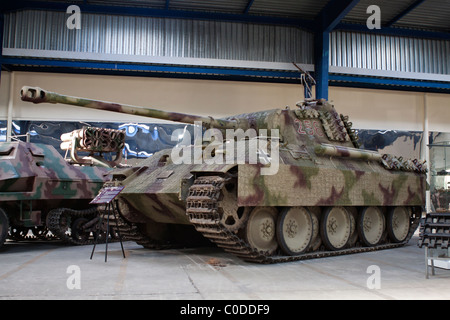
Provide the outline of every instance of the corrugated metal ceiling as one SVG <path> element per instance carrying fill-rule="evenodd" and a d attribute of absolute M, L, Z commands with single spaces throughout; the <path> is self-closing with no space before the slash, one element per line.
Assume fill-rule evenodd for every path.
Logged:
<path fill-rule="evenodd" d="M 427 29 L 446 32 L 450 32 L 450 0 L 423 0 L 413 9 L 391 25 L 394 27 L 404 27 L 416 29 Z M 390 0 L 361 0 L 347 15 L 342 22 L 348 22 L 365 23 L 368 16 L 366 12 L 368 6 L 375 4 L 380 7 L 381 15 L 381 25 L 384 26 L 398 15 L 404 12 L 411 6 L 419 2 L 416 0 L 398 0 L 394 1 Z"/>
<path fill-rule="evenodd" d="M 313 21 L 331 0 L 132 0 L 128 1 L 112 0 L 72 0 L 70 4 L 84 4 L 110 6 L 137 7 L 160 9 L 237 14 L 259 15 L 270 17 L 278 17 L 295 18 Z M 368 6 L 373 4 L 380 6 L 382 26 L 390 21 L 413 5 L 419 4 L 393 24 L 392 27 L 403 27 L 415 29 L 424 29 L 443 32 L 450 32 L 450 0 L 365 0 L 361 0 L 344 18 L 342 22 L 364 24 L 369 16 L 366 12 Z M 69 3 L 65 0 L 51 0 L 45 2 Z M 44 2 L 41 0 L 31 0 L 36 1 Z"/>

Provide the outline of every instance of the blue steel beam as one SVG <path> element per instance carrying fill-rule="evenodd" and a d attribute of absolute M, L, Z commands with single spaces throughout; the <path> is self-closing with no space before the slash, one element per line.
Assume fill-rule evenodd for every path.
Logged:
<path fill-rule="evenodd" d="M 166 8 L 162 9 L 143 7 L 115 6 L 76 3 L 80 8 L 81 12 L 90 13 L 106 14 L 125 15 L 154 17 L 208 20 L 230 21 L 235 22 L 249 23 L 272 24 L 299 27 L 308 30 L 312 30 L 314 25 L 311 21 L 298 18 L 292 18 L 254 15 L 199 11 L 171 10 Z M 66 11 L 69 4 L 62 2 L 28 1 L 26 0 L 18 0 L 14 1 L 4 1 L 0 2 L 0 11 L 7 12 L 28 9 L 58 11 Z"/>
<path fill-rule="evenodd" d="M 314 41 L 315 70 L 316 90 L 316 99 L 328 99 L 329 63 L 329 34 L 347 14 L 360 0 L 330 0 L 327 4 L 321 11 L 316 18 L 317 24 Z"/>
<path fill-rule="evenodd" d="M 328 99 L 329 60 L 329 32 L 316 32 L 314 40 L 315 45 L 314 49 L 315 73 L 314 78 L 316 82 L 315 90 L 316 92 L 316 99 Z"/>
<path fill-rule="evenodd" d="M 446 93 L 450 93 L 450 82 L 440 82 L 405 79 L 392 79 L 369 77 L 345 75 L 331 74 L 329 77 L 330 85 L 335 86 L 360 87 L 378 89 L 389 89 L 411 91 L 437 92 Z"/>
<path fill-rule="evenodd" d="M 275 71 L 198 67 L 153 65 L 104 62 L 94 62 L 21 58 L 11 58 L 1 57 L 0 64 L 13 70 L 88 73 L 117 75 L 117 74 L 137 76 L 141 75 L 146 76 L 152 75 L 156 76 L 205 79 L 236 80 L 244 80 L 274 82 L 291 83 L 300 83 L 300 72 L 292 71 Z M 398 90 L 431 92 L 450 93 L 450 82 L 425 81 L 406 79 L 381 78 L 333 74 L 329 74 L 329 86 L 336 86 L 359 87 L 377 89 L 391 89 Z M 312 77 L 316 77 L 315 73 Z"/>
<path fill-rule="evenodd" d="M 248 14 L 250 9 L 254 2 L 254 0 L 249 0 L 244 11 L 244 14 Z"/>
<path fill-rule="evenodd" d="M 169 10 L 170 4 L 170 0 L 166 0 L 165 6 L 165 10 Z"/>
<path fill-rule="evenodd" d="M 450 33 L 446 32 L 432 31 L 395 27 L 383 27 L 380 29 L 375 29 L 369 30 L 365 24 L 339 23 L 335 28 L 335 30 L 352 31 L 368 33 L 372 34 L 389 35 L 395 36 L 414 37 L 427 39 L 450 40 Z"/>
<path fill-rule="evenodd" d="M 424 2 L 426 1 L 424 0 L 417 0 L 409 6 L 404 10 L 401 12 L 388 22 L 387 22 L 385 26 L 388 27 L 390 27 L 395 23 L 406 15 Z"/>
<path fill-rule="evenodd" d="M 336 26 L 350 11 L 355 5 L 357 5 L 360 0 L 330 0 L 327 4 L 321 11 L 316 18 L 316 21 L 319 22 L 319 31 L 326 32 L 331 32 Z"/>
<path fill-rule="evenodd" d="M 102 62 L 77 61 L 42 59 L 22 58 L 11 58 L 1 57 L 0 64 L 15 66 L 46 67 L 55 68 L 94 69 L 101 69 L 115 71 L 157 72 L 162 73 L 201 75 L 233 76 L 275 78 L 285 78 L 300 79 L 300 72 L 294 71 L 269 71 L 261 70 L 239 69 L 216 68 L 195 66 L 175 66 L 159 65 L 137 64 L 124 63 Z"/>

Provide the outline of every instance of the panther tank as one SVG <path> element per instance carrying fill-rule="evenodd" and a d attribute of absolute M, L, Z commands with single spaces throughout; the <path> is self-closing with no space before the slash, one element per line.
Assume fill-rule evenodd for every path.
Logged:
<path fill-rule="evenodd" d="M 56 238 L 72 244 L 88 244 L 92 238 L 92 232 L 96 231 L 97 223 L 99 216 L 97 207 L 89 204 L 109 178 L 108 174 L 113 166 L 117 165 L 121 158 L 121 152 L 125 135 L 123 131 L 108 129 L 87 127 L 63 135 L 61 147 L 70 154 L 70 159 L 66 159 L 51 145 L 18 141 L 0 143 L 0 248 L 4 245 L 6 238 L 14 240 L 39 239 L 52 239 Z M 105 152 L 117 152 L 115 159 L 107 160 L 96 153 Z"/>
<path fill-rule="evenodd" d="M 357 135 L 347 116 L 339 115 L 334 106 L 324 100 L 309 100 L 298 102 L 294 108 L 284 108 L 244 114 L 217 119 L 207 116 L 199 116 L 62 95 L 37 88 L 23 87 L 21 93 L 22 100 L 35 102 L 59 103 L 194 124 L 194 140 L 185 138 L 174 148 L 159 151 L 135 167 L 114 170 L 105 188 L 118 187 L 122 189 L 117 198 L 117 208 L 121 217 L 147 238 L 146 247 L 161 247 L 191 242 L 200 234 L 228 252 L 248 261 L 262 263 L 273 263 L 346 254 L 399 247 L 408 242 L 418 226 L 425 200 L 426 180 L 426 168 L 423 161 L 407 159 L 360 148 Z"/>

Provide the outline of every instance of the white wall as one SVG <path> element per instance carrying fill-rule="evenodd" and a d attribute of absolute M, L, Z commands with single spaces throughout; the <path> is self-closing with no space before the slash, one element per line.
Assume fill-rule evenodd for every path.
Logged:
<path fill-rule="evenodd" d="M 15 72 L 14 81 L 13 120 L 87 121 L 122 122 L 127 121 L 154 122 L 150 119 L 62 105 L 43 104 L 35 105 L 20 100 L 19 96 L 20 88 L 25 85 L 34 86 L 64 94 L 129 104 L 158 108 L 169 111 L 183 112 L 216 117 L 289 106 L 293 108 L 296 102 L 303 99 L 303 87 L 295 84 L 284 84 L 206 80 L 174 79 L 162 78 L 66 74 L 19 72 Z M 424 93 L 401 91 L 330 87 L 329 98 L 335 106 L 338 112 L 349 116 L 354 128 L 363 129 L 384 129 L 422 131 L 424 127 Z M 426 93 L 427 97 L 429 131 L 450 132 L 450 94 Z M 0 91 L 0 119 L 6 119 L 9 91 L 9 72 L 2 72 Z"/>
<path fill-rule="evenodd" d="M 151 123 L 151 119 L 63 105 L 41 104 L 35 105 L 20 100 L 19 93 L 22 86 L 38 86 L 47 90 L 69 95 L 155 108 L 171 111 L 213 116 L 218 117 L 279 107 L 284 107 L 288 104 L 294 106 L 296 101 L 303 99 L 303 90 L 301 86 L 265 83 L 176 79 L 145 77 L 136 77 L 62 74 L 15 72 L 14 111 L 13 118 L 19 120 L 25 119 L 29 120 L 98 121 L 127 121 L 132 120 Z M 0 106 L 7 106 L 7 96 L 1 95 Z M 2 87 L 7 86 L 7 81 L 2 81 Z M 6 114 L 2 112 L 0 117 L 6 118 Z"/>

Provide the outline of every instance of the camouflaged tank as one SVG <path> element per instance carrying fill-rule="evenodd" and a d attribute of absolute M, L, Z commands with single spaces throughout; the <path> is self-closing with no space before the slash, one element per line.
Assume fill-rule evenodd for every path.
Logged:
<path fill-rule="evenodd" d="M 92 153 L 93 150 L 112 151 L 104 147 L 111 146 L 120 153 L 125 135 L 123 131 L 90 127 L 77 130 L 62 136 L 63 140 L 62 147 L 70 151 L 71 157 L 67 162 L 53 146 L 44 144 L 19 141 L 0 143 L 0 248 L 7 238 L 14 240 L 58 238 L 72 244 L 88 244 L 92 236 L 91 232 L 96 231 L 98 216 L 97 207 L 89 204 L 108 179 L 108 174 L 113 166 L 120 160 L 120 155 L 110 161 Z M 105 143 L 105 136 L 113 136 L 112 143 Z M 87 156 L 82 156 L 83 152 L 90 152 Z M 103 144 L 99 144 L 100 139 Z"/>
<path fill-rule="evenodd" d="M 188 138 L 172 149 L 162 150 L 135 167 L 113 171 L 111 180 L 104 187 L 124 186 L 118 197 L 117 207 L 122 217 L 146 236 L 148 248 L 190 242 L 197 232 L 228 252 L 248 261 L 270 263 L 322 257 L 398 247 L 407 243 L 418 226 L 425 200 L 426 180 L 426 168 L 422 161 L 405 159 L 359 148 L 357 135 L 347 117 L 338 114 L 333 106 L 325 100 L 314 100 L 299 102 L 294 109 L 277 109 L 217 119 L 67 96 L 45 91 L 39 88 L 23 87 L 21 99 L 37 103 L 41 102 L 60 103 L 194 124 L 197 132 L 193 143 Z"/>

